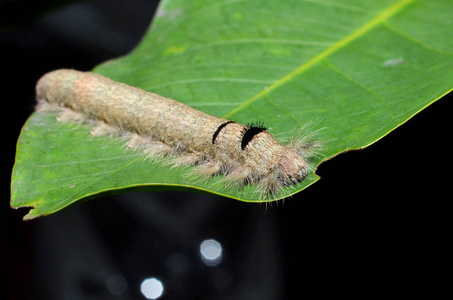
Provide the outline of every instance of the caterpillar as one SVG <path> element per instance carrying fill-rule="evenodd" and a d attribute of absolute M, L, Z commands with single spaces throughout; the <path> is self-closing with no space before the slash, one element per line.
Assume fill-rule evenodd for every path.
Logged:
<path fill-rule="evenodd" d="M 108 135 L 124 137 L 128 148 L 142 151 L 145 158 L 156 158 L 169 157 L 175 166 L 190 165 L 195 167 L 194 171 L 202 177 L 210 177 L 222 174 L 229 185 L 239 188 L 249 184 L 257 186 L 262 199 L 278 196 L 283 187 L 295 184 L 303 180 L 311 169 L 309 158 L 316 143 L 306 141 L 304 138 L 294 140 L 287 145 L 280 145 L 272 134 L 267 131 L 263 124 L 257 123 L 242 125 L 231 120 L 216 117 L 205 113 L 180 102 L 121 83 L 91 72 L 84 72 L 68 69 L 61 69 L 45 74 L 36 85 L 37 102 L 36 111 L 59 111 L 57 121 L 71 121 L 88 123 L 92 125 L 90 132 L 93 136 Z"/>

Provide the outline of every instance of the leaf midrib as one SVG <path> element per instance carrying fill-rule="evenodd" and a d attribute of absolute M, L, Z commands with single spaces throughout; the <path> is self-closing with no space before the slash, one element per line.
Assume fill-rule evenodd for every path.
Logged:
<path fill-rule="evenodd" d="M 333 44 L 320 53 L 298 67 L 291 72 L 279 79 L 262 91 L 247 100 L 229 112 L 223 115 L 222 118 L 228 118 L 232 115 L 243 109 L 257 100 L 273 91 L 292 79 L 294 77 L 304 72 L 314 65 L 353 41 L 358 39 L 378 26 L 386 21 L 405 7 L 417 0 L 401 0 L 384 10 L 375 17 L 353 32 L 349 35 Z"/>

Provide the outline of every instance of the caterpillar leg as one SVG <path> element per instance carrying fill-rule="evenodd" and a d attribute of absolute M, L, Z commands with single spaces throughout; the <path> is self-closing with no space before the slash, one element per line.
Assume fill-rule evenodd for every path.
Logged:
<path fill-rule="evenodd" d="M 222 164 L 219 162 L 214 162 L 210 161 L 208 162 L 207 162 L 198 166 L 196 170 L 197 173 L 202 176 L 206 177 L 210 177 L 219 173 L 222 167 Z"/>
<path fill-rule="evenodd" d="M 253 182 L 255 180 L 254 179 L 252 175 L 252 171 L 249 167 L 245 166 L 241 166 L 234 170 L 225 177 L 225 181 L 230 185 L 237 188 Z"/>
<path fill-rule="evenodd" d="M 195 165 L 201 161 L 203 160 L 202 156 L 197 154 L 191 153 L 187 153 L 189 154 L 183 154 L 174 158 L 171 162 L 175 167 L 178 166 L 184 166 Z"/>
<path fill-rule="evenodd" d="M 91 129 L 89 133 L 93 136 L 105 136 L 103 135 L 113 136 L 117 135 L 118 131 L 118 129 L 101 121 L 97 121 L 95 126 Z M 129 147 L 128 145 L 128 148 L 132 148 L 134 147 Z"/>

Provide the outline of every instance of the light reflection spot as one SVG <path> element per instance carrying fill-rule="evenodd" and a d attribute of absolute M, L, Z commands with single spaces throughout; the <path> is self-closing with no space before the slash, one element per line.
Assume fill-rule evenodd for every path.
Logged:
<path fill-rule="evenodd" d="M 141 291 L 144 296 L 148 299 L 158 299 L 162 294 L 164 289 L 163 285 L 161 281 L 153 277 L 154 278 L 149 278 L 144 280 L 141 285 Z"/>
<path fill-rule="evenodd" d="M 203 260 L 207 265 L 212 266 L 219 264 L 222 258 L 222 248 L 220 243 L 213 239 L 209 239 L 204 241 L 203 241 L 200 246 L 200 250 L 201 256 Z"/>

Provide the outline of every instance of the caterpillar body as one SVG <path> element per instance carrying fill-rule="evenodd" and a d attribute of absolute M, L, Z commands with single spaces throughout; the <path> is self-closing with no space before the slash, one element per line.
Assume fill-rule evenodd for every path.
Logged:
<path fill-rule="evenodd" d="M 282 188 L 302 181 L 310 170 L 309 156 L 314 144 L 304 140 L 294 141 L 285 146 L 278 143 L 276 139 L 260 124 L 242 125 L 231 120 L 216 117 L 202 112 L 180 102 L 121 83 L 116 82 L 97 74 L 66 69 L 62 69 L 45 74 L 38 82 L 36 87 L 37 103 L 36 111 L 48 110 L 61 112 L 56 119 L 62 121 L 68 120 L 93 124 L 91 135 L 109 135 L 125 137 L 127 146 L 144 152 L 146 158 L 159 158 L 167 155 L 175 165 L 194 165 L 197 173 L 207 177 L 215 175 L 225 175 L 225 181 L 236 188 L 248 184 L 256 184 L 263 199 L 278 196 Z"/>

